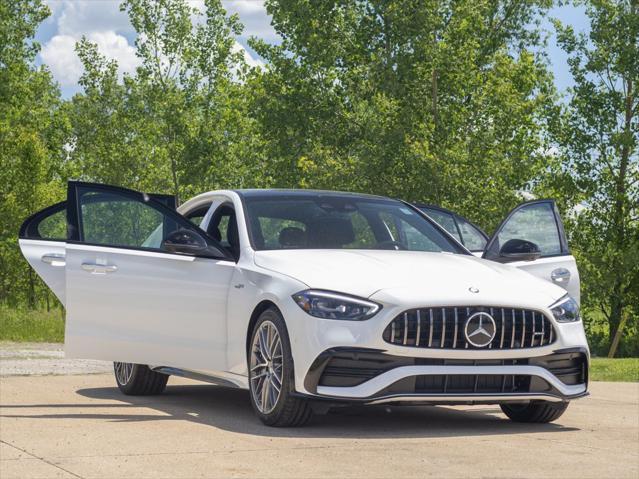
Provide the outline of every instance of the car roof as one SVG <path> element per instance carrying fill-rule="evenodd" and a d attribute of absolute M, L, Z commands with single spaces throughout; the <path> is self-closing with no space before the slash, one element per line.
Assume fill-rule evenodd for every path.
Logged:
<path fill-rule="evenodd" d="M 382 196 L 363 193 L 326 190 L 304 189 L 276 189 L 238 189 L 232 190 L 241 196 L 248 198 L 255 197 L 265 198 L 263 197 L 293 197 L 316 196 L 323 196 L 346 197 L 358 198 L 381 199 L 388 200 L 392 198 Z"/>

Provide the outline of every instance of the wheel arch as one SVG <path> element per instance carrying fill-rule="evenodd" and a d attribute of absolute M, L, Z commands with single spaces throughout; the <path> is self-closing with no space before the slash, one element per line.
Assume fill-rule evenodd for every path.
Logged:
<path fill-rule="evenodd" d="M 260 316 L 263 312 L 270 308 L 274 308 L 284 317 L 280 309 L 274 302 L 269 299 L 264 299 L 257 304 L 253 310 L 249 321 L 246 333 L 245 346 L 246 355 L 247 359 L 250 346 L 251 335 L 255 324 Z"/>

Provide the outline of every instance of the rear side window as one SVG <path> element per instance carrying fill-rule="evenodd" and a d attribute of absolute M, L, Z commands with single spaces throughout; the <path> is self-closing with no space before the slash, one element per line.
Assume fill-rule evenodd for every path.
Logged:
<path fill-rule="evenodd" d="M 66 241 L 67 235 L 67 219 L 66 202 L 60 202 L 44 209 L 36 213 L 27 219 L 22 225 L 20 229 L 19 237 L 23 239 L 32 239 L 56 241 Z"/>

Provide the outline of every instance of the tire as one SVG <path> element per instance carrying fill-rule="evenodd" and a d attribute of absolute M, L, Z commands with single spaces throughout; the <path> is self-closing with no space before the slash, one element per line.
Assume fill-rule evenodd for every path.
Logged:
<path fill-rule="evenodd" d="M 269 308 L 260 315 L 253 328 L 247 352 L 248 360 L 250 398 L 252 406 L 256 414 L 265 425 L 276 427 L 295 427 L 304 425 L 309 421 L 312 415 L 312 410 L 307 400 L 294 396 L 294 364 L 291 352 L 289 337 L 284 320 L 280 312 L 275 308 Z"/>
<path fill-rule="evenodd" d="M 531 401 L 524 404 L 500 404 L 502 410 L 512 421 L 526 423 L 549 423 L 559 418 L 567 409 L 569 402 L 563 402 Z"/>
<path fill-rule="evenodd" d="M 152 371 L 148 366 L 138 364 L 114 362 L 114 373 L 119 390 L 126 395 L 157 395 L 162 393 L 166 386 L 169 377 L 170 376 Z"/>

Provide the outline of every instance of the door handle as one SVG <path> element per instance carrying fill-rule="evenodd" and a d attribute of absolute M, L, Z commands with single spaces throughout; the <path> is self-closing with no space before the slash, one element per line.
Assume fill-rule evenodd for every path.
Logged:
<path fill-rule="evenodd" d="M 565 268 L 557 268 L 551 272 L 551 278 L 553 282 L 560 284 L 566 284 L 570 280 L 571 274 L 569 270 Z"/>
<path fill-rule="evenodd" d="M 65 266 L 66 262 L 64 254 L 52 253 L 48 253 L 41 256 L 41 261 L 56 267 Z"/>
<path fill-rule="evenodd" d="M 117 271 L 117 265 L 109 265 L 90 263 L 82 263 L 81 267 L 85 271 L 89 272 L 93 274 L 102 274 L 111 273 Z"/>

